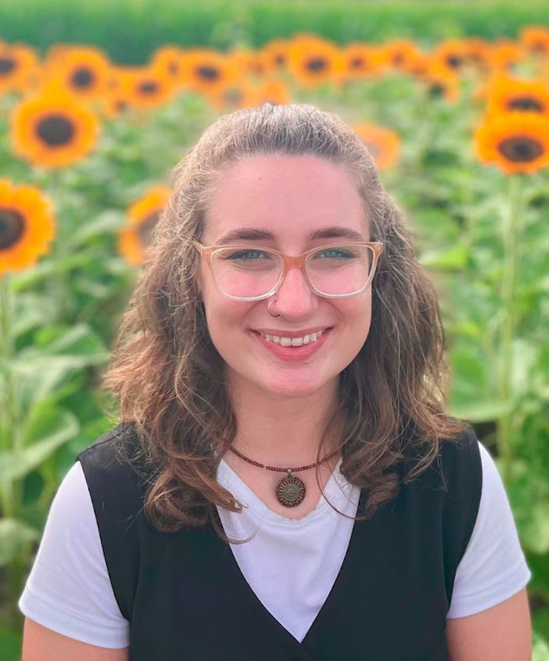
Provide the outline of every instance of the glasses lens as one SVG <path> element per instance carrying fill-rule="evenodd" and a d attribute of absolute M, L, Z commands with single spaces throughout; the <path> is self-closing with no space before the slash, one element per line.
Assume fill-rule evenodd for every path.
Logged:
<path fill-rule="evenodd" d="M 329 295 L 348 295 L 361 291 L 369 281 L 374 261 L 374 250 L 368 246 L 345 245 L 343 246 L 332 246 L 320 249 L 309 256 L 307 260 L 307 274 L 312 285 L 321 293 Z"/>
<path fill-rule="evenodd" d="M 268 251 L 249 248 L 241 249 L 227 248 L 218 250 L 213 254 L 212 262 L 214 277 L 219 288 L 225 295 L 241 298 L 252 298 L 262 296 L 269 293 L 276 286 L 282 271 L 282 261 L 279 256 Z"/>

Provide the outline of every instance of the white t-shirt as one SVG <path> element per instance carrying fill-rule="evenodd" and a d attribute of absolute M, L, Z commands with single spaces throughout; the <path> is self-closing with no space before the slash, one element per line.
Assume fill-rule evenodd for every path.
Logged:
<path fill-rule="evenodd" d="M 325 498 L 342 511 L 352 516 L 356 514 L 360 490 L 347 482 L 336 467 L 315 510 L 301 519 L 293 520 L 272 511 L 261 501 L 226 463 L 221 462 L 217 479 L 246 506 L 241 514 L 218 509 L 227 535 L 241 539 L 257 532 L 249 543 L 230 546 L 243 575 L 260 600 L 279 622 L 301 642 L 329 593 L 342 564 L 349 542 L 354 522 L 334 511 Z M 74 639 L 106 648 L 120 648 L 129 646 L 129 623 L 119 611 L 108 575 L 90 495 L 80 462 L 75 462 L 62 482 L 52 503 L 38 553 L 18 605 L 24 615 L 44 626 Z M 479 442 L 482 461 L 483 485 L 478 514 L 470 541 L 457 570 L 452 601 L 447 617 L 456 618 L 476 613 L 502 602 L 525 587 L 531 576 L 522 551 L 507 497 L 495 464 L 485 448 Z"/>

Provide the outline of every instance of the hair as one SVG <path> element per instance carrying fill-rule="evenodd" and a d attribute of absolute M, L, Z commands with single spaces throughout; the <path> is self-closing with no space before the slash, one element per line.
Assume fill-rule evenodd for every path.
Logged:
<path fill-rule="evenodd" d="M 347 170 L 354 179 L 370 222 L 371 240 L 384 243 L 384 251 L 372 284 L 372 319 L 368 337 L 357 356 L 340 375 L 338 403 L 327 423 L 318 450 L 318 460 L 330 429 L 340 420 L 341 472 L 349 482 L 367 491 L 358 519 L 366 519 L 398 493 L 401 484 L 413 480 L 438 457 L 440 442 L 457 438 L 467 425 L 445 413 L 445 393 L 449 371 L 445 356 L 445 341 L 436 292 L 413 252 L 410 231 L 392 198 L 385 190 L 368 149 L 351 128 L 334 115 L 307 104 L 274 105 L 269 104 L 219 117 L 176 168 L 172 195 L 155 228 L 154 238 L 123 319 L 103 386 L 117 395 L 119 422 L 135 425 L 141 451 L 151 475 L 144 505 L 147 518 L 161 532 L 175 532 L 185 525 L 198 526 L 212 522 L 218 534 L 227 541 L 218 519 L 216 505 L 238 513 L 243 507 L 216 479 L 219 461 L 236 436 L 237 422 L 226 385 L 225 364 L 211 340 L 196 281 L 200 257 L 191 243 L 201 238 L 214 185 L 223 170 L 251 156 L 275 154 L 319 157 Z M 415 459 L 403 472 L 407 454 Z"/>

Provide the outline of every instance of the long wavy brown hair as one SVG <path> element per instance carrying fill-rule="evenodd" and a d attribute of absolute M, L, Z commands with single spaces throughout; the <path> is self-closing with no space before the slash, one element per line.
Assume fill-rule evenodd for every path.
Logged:
<path fill-rule="evenodd" d="M 222 116 L 208 129 L 176 169 L 172 196 L 155 229 L 154 240 L 123 319 L 103 388 L 115 393 L 120 423 L 129 423 L 139 440 L 138 446 L 150 478 L 143 508 L 149 521 L 161 532 L 174 532 L 185 525 L 198 526 L 211 522 L 220 536 L 226 539 L 218 518 L 216 505 L 237 513 L 243 506 L 216 481 L 218 463 L 235 438 L 237 422 L 225 384 L 225 364 L 211 340 L 197 286 L 199 256 L 191 242 L 201 239 L 212 191 L 222 169 L 253 155 L 275 154 L 319 157 L 347 170 L 355 181 L 370 222 L 371 240 L 384 243 L 384 251 L 372 285 L 372 319 L 368 338 L 354 360 L 340 375 L 339 398 L 318 448 L 318 460 L 330 430 L 341 428 L 341 471 L 348 481 L 365 490 L 364 504 L 356 518 L 370 518 L 380 506 L 396 496 L 401 484 L 413 480 L 437 458 L 442 440 L 456 438 L 467 424 L 446 415 L 445 404 L 448 368 L 445 358 L 444 336 L 436 293 L 415 255 L 408 227 L 390 195 L 384 190 L 370 153 L 354 131 L 337 117 L 309 105 L 267 105 Z"/>

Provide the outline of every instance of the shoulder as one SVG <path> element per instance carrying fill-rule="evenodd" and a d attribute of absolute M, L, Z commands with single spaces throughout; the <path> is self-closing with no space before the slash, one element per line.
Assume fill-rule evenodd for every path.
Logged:
<path fill-rule="evenodd" d="M 112 520 L 124 520 L 141 511 L 147 486 L 150 482 L 150 474 L 146 464 L 143 460 L 143 449 L 134 423 L 120 423 L 78 454 L 76 461 L 80 462 L 98 521 L 108 518 Z"/>
<path fill-rule="evenodd" d="M 412 484 L 419 488 L 445 491 L 449 497 L 457 490 L 462 491 L 472 490 L 480 496 L 480 492 L 482 485 L 482 461 L 480 451 L 480 444 L 472 427 L 467 426 L 456 438 L 438 438 L 437 449 L 426 467 L 421 469 L 421 464 L 425 457 L 432 453 L 433 447 L 432 442 L 428 443 L 414 432 L 413 440 L 404 451 L 404 458 L 402 466 L 402 472 L 405 484 L 410 481 L 406 476 L 415 474 Z"/>

